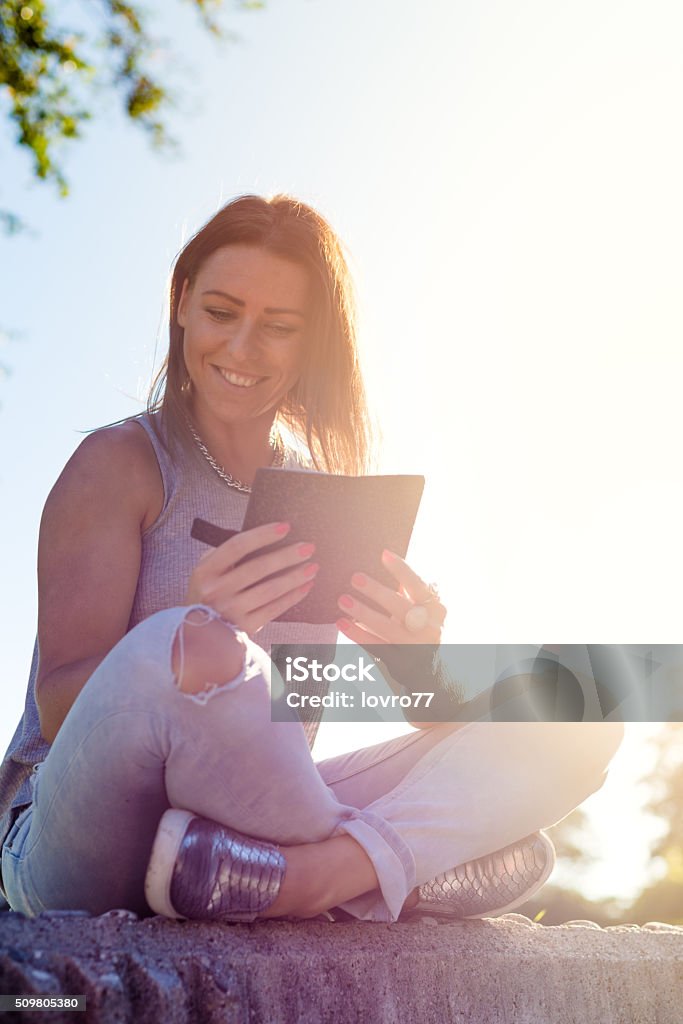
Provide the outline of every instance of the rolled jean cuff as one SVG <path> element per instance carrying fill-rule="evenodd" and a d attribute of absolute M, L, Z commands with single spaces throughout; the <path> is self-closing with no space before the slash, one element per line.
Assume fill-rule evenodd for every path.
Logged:
<path fill-rule="evenodd" d="M 376 872 L 380 888 L 339 904 L 340 908 L 361 920 L 392 922 L 397 920 L 407 897 L 416 885 L 416 867 L 413 855 L 409 847 L 385 820 L 371 812 L 360 810 L 352 817 L 343 820 L 333 832 L 333 836 L 345 833 L 355 839 L 364 850 L 372 862 Z"/>

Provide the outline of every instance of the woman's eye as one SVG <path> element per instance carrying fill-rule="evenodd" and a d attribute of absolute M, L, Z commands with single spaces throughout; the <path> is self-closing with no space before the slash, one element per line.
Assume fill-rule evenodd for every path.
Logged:
<path fill-rule="evenodd" d="M 297 329 L 293 326 L 288 324 L 276 323 L 266 325 L 267 329 L 272 333 L 278 336 L 287 336 L 293 333 Z"/>
<path fill-rule="evenodd" d="M 219 308 L 209 308 L 207 311 L 213 318 L 221 322 L 226 322 L 234 319 L 236 315 L 232 310 L 221 309 Z"/>

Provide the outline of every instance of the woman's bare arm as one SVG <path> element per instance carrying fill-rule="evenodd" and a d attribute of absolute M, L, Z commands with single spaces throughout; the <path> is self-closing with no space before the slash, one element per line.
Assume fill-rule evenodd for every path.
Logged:
<path fill-rule="evenodd" d="M 139 576 L 142 532 L 159 514 L 163 501 L 163 486 L 154 453 L 140 426 L 130 422 L 98 431 L 85 439 L 69 461 L 47 499 L 41 522 L 38 557 L 38 628 L 40 663 L 36 686 L 36 698 L 43 738 L 52 743 L 72 704 L 96 667 L 126 632 Z"/>

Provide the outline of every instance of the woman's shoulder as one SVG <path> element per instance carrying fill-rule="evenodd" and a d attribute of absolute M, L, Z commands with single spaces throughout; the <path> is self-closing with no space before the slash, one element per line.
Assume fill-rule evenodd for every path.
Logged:
<path fill-rule="evenodd" d="M 115 500 L 119 506 L 127 505 L 139 515 L 143 530 L 158 517 L 164 500 L 164 490 L 159 465 L 148 435 L 135 417 L 118 423 L 97 429 L 83 439 L 65 466 L 50 494 L 47 504 L 58 499 L 68 491 L 100 501 Z"/>
<path fill-rule="evenodd" d="M 140 483 L 139 477 L 145 478 L 152 472 L 159 473 L 158 463 L 148 435 L 136 417 L 97 429 L 85 437 L 74 454 L 79 460 L 89 462 L 96 466 L 100 464 L 111 471 L 129 474 Z"/>

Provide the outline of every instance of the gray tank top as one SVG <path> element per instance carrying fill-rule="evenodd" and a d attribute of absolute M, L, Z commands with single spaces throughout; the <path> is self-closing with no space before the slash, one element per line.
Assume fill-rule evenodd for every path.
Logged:
<path fill-rule="evenodd" d="M 198 452 L 188 452 L 174 462 L 159 441 L 147 413 L 135 418 L 149 437 L 160 468 L 164 492 L 163 508 L 159 517 L 142 535 L 141 567 L 128 630 L 159 610 L 183 604 L 190 574 L 207 546 L 189 536 L 194 517 L 200 517 L 225 528 L 240 530 L 248 502 L 248 495 L 226 485 Z M 50 748 L 41 736 L 35 696 L 35 683 L 39 662 L 39 646 L 36 638 L 30 671 L 24 712 L 0 767 L 0 847 L 8 829 L 12 809 L 32 802 L 32 781 L 36 768 L 45 758 Z M 335 644 L 337 636 L 336 625 L 283 622 L 267 623 L 253 639 L 269 653 L 272 645 L 278 643 Z M 311 469 L 296 451 L 288 449 L 283 469 Z M 319 721 L 304 724 L 309 744 L 313 745 Z"/>

